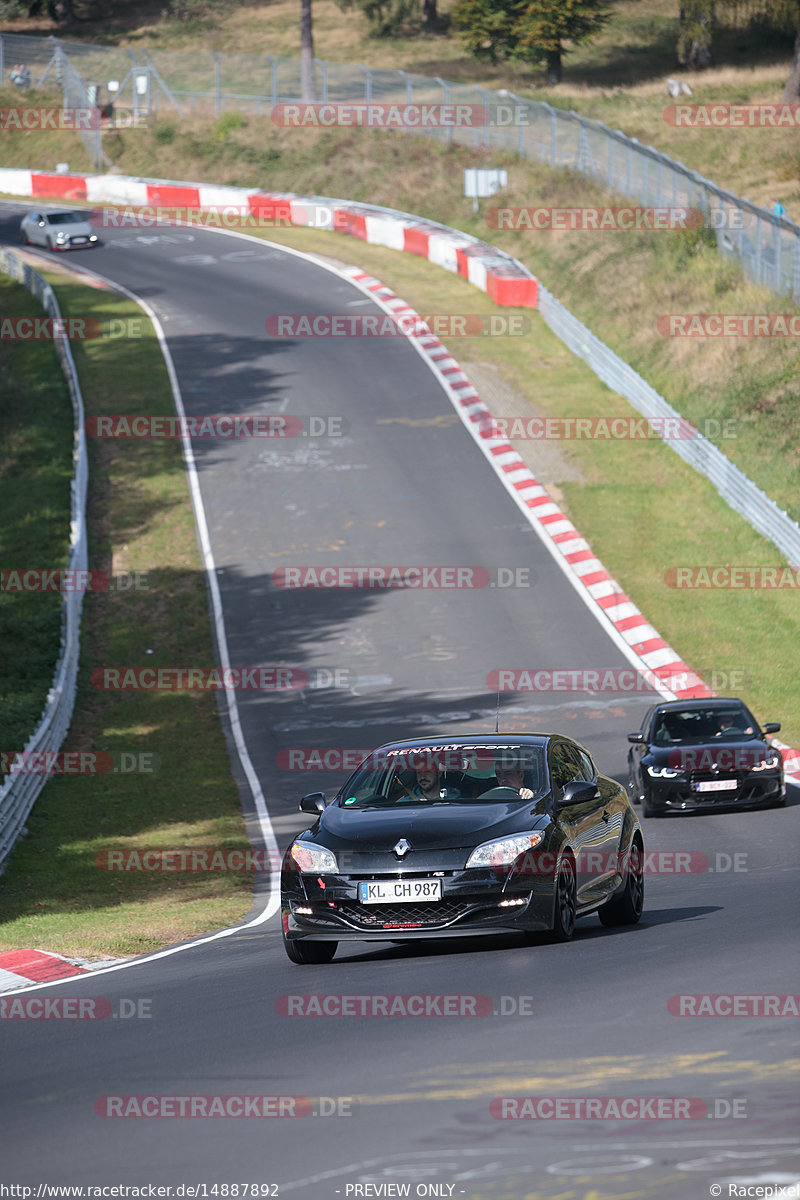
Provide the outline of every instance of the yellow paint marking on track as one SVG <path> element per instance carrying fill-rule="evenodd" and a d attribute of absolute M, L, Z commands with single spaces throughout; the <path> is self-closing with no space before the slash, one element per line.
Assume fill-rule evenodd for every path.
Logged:
<path fill-rule="evenodd" d="M 431 418 L 418 418 L 398 417 L 377 419 L 376 423 L 381 424 L 398 423 L 413 427 L 430 427 L 443 428 L 451 426 L 459 421 L 458 415 L 454 413 L 452 414 L 445 414 Z"/>
<path fill-rule="evenodd" d="M 800 1071 L 800 1060 L 789 1060 L 766 1064 L 753 1060 L 724 1061 L 724 1051 L 699 1054 L 679 1054 L 657 1057 L 640 1055 L 624 1057 L 576 1060 L 572 1070 L 566 1070 L 564 1061 L 538 1063 L 538 1074 L 513 1073 L 488 1075 L 483 1079 L 475 1080 L 476 1067 L 449 1067 L 452 1074 L 471 1073 L 469 1082 L 446 1084 L 440 1078 L 449 1068 L 438 1068 L 436 1083 L 427 1087 L 422 1083 L 418 1090 L 357 1097 L 359 1103 L 376 1105 L 423 1100 L 473 1100 L 486 1097 L 547 1094 L 582 1095 L 583 1091 L 655 1080 L 669 1081 L 682 1075 L 694 1076 L 708 1087 L 708 1077 L 713 1076 L 716 1083 L 773 1082 L 780 1079 L 793 1079 Z M 492 1070 L 497 1072 L 497 1064 L 493 1064 Z"/>

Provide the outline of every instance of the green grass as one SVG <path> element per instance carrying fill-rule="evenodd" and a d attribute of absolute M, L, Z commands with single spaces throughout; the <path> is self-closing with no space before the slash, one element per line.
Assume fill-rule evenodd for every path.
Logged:
<path fill-rule="evenodd" d="M 55 569 L 67 567 L 70 523 L 70 482 L 72 471 L 73 413 L 68 389 L 52 342 L 3 340 L 0 363 L 0 570 Z M 21 751 L 38 723 L 52 682 L 60 645 L 61 594 L 0 590 L 0 754 Z M 19 284 L 0 274 L 0 320 L 42 317 L 41 305 Z M 0 778 L 4 768 L 0 758 Z"/>
<path fill-rule="evenodd" d="M 85 597 L 80 678 L 74 717 L 64 749 L 125 754 L 145 771 L 55 776 L 47 784 L 28 821 L 29 834 L 15 848 L 0 885 L 0 948 L 36 947 L 89 957 L 139 953 L 230 923 L 244 916 L 250 906 L 252 877 L 245 874 L 114 873 L 98 869 L 96 858 L 106 850 L 197 847 L 247 848 L 248 844 L 214 693 L 115 692 L 97 690 L 90 682 L 91 669 L 104 665 L 213 665 L 205 578 L 201 568 L 184 466 L 179 441 L 90 440 L 90 566 L 112 575 L 138 571 L 146 574 L 147 590 L 92 592 Z M 51 272 L 64 315 L 141 321 L 143 338 L 96 340 L 73 344 L 88 416 L 118 412 L 174 413 L 167 375 L 153 329 L 135 304 L 112 293 L 86 288 Z M 25 511 L 16 510 L 12 531 L 18 539 L 33 522 L 33 495 L 49 496 L 44 470 L 41 482 L 31 476 Z M 10 415 L 24 421 L 30 405 L 29 376 L 16 369 Z M 24 664 L 34 640 L 25 630 L 7 651 L 11 673 Z M 70 419 L 49 431 L 37 463 L 58 444 L 70 450 Z M 59 392 L 61 375 L 53 362 L 46 375 L 49 393 Z M 66 511 L 62 482 L 60 497 L 50 501 L 62 526 Z M 32 470 L 25 446 L 13 468 Z"/>

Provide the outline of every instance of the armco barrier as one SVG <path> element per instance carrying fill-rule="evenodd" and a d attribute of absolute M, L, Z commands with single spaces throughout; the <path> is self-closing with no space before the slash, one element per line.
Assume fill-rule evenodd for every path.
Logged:
<path fill-rule="evenodd" d="M 223 210 L 225 206 L 268 214 L 275 222 L 346 233 L 371 243 L 416 254 L 461 276 L 491 296 L 497 305 L 538 307 L 552 331 L 600 377 L 645 416 L 680 416 L 675 410 L 630 367 L 559 304 L 519 260 L 461 231 L 401 211 L 326 197 L 255 191 L 246 188 L 110 175 L 62 175 L 0 167 L 0 190 L 20 195 L 66 198 L 96 204 Z M 709 440 L 699 435 L 687 440 L 694 450 L 692 457 L 683 452 L 683 443 L 675 438 L 666 442 L 700 473 L 709 478 L 722 497 L 786 555 L 791 565 L 800 565 L 800 527 L 730 462 Z M 787 772 L 800 778 L 800 753 L 774 741 L 783 750 Z"/>
<path fill-rule="evenodd" d="M 62 606 L 62 628 L 60 653 L 40 723 L 24 748 L 24 754 L 58 752 L 66 735 L 73 711 L 78 671 L 80 626 L 83 596 L 81 590 L 65 591 Z M 88 563 L 85 511 L 88 480 L 88 463 L 83 402 L 69 342 L 65 337 L 56 337 L 54 341 L 69 388 L 74 414 L 74 470 L 71 488 L 71 513 L 68 570 L 86 570 Z M 21 773 L 8 777 L 0 790 L 0 870 L 24 828 L 27 817 L 48 778 L 47 774 Z M 40 300 L 48 315 L 60 321 L 61 315 L 57 301 L 49 284 L 34 270 L 11 251 L 0 247 L 0 270 L 21 283 Z"/>

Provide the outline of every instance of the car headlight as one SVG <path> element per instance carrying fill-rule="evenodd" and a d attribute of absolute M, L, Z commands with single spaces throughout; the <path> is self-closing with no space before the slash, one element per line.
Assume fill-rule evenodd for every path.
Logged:
<path fill-rule="evenodd" d="M 59 231 L 56 236 L 56 241 L 63 241 L 67 239 L 67 235 L 64 231 Z"/>
<path fill-rule="evenodd" d="M 662 767 L 648 766 L 647 771 L 650 776 L 654 778 L 674 778 L 683 773 L 679 770 L 668 767 Z"/>
<path fill-rule="evenodd" d="M 779 754 L 773 753 L 750 767 L 751 772 L 758 772 L 775 769 L 781 764 L 781 758 Z"/>
<path fill-rule="evenodd" d="M 301 873 L 320 874 L 338 874 L 338 866 L 335 854 L 328 849 L 305 842 L 298 841 L 293 844 L 290 853 L 290 857 L 297 865 Z"/>
<path fill-rule="evenodd" d="M 494 868 L 512 865 L 516 859 L 529 850 L 539 845 L 543 839 L 543 833 L 528 833 L 499 839 L 480 844 L 470 855 L 466 864 L 466 868 L 479 867 L 487 867 Z"/>

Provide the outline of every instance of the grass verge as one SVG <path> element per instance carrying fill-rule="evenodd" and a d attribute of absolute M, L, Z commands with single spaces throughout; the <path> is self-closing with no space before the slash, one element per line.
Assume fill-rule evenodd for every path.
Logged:
<path fill-rule="evenodd" d="M 90 671 L 99 664 L 164 665 L 214 663 L 207 602 L 180 442 L 174 441 L 90 441 L 90 566 L 117 577 L 124 572 L 143 572 L 146 589 L 96 591 L 85 596 L 81 672 L 74 718 L 64 749 L 109 754 L 117 769 L 95 774 L 61 775 L 50 780 L 30 816 L 28 836 L 18 842 L 0 882 L 0 948 L 36 947 L 88 958 L 142 953 L 236 921 L 251 907 L 251 874 L 113 873 L 98 868 L 98 857 L 109 849 L 248 848 L 242 815 L 214 693 L 99 692 L 90 682 Z M 140 319 L 143 337 L 72 343 L 88 416 L 110 412 L 170 414 L 174 411 L 167 375 L 153 329 L 135 304 L 111 292 L 92 289 L 45 271 L 57 292 L 64 316 L 94 317 L 101 321 Z M 11 412 L 24 417 L 28 398 L 25 374 L 17 369 Z M 12 651 L 11 670 L 27 659 L 28 642 Z M 47 384 L 57 392 L 61 372 L 53 364 Z M 60 522 L 68 511 L 68 499 L 57 506 Z M 26 519 L 21 514 L 15 524 L 18 537 Z M 69 419 L 62 438 L 69 447 Z"/>
<path fill-rule="evenodd" d="M 0 361 L 0 523 L 0 569 L 35 570 L 63 569 L 68 562 L 74 410 L 52 341 L 3 340 Z M 60 645 L 61 623 L 61 596 L 52 592 L 32 593 L 0 588 L 0 780 L 5 773 L 5 754 L 22 749 L 38 723 L 52 682 Z M 23 286 L 0 273 L 0 322 L 41 318 L 42 306 Z"/>

